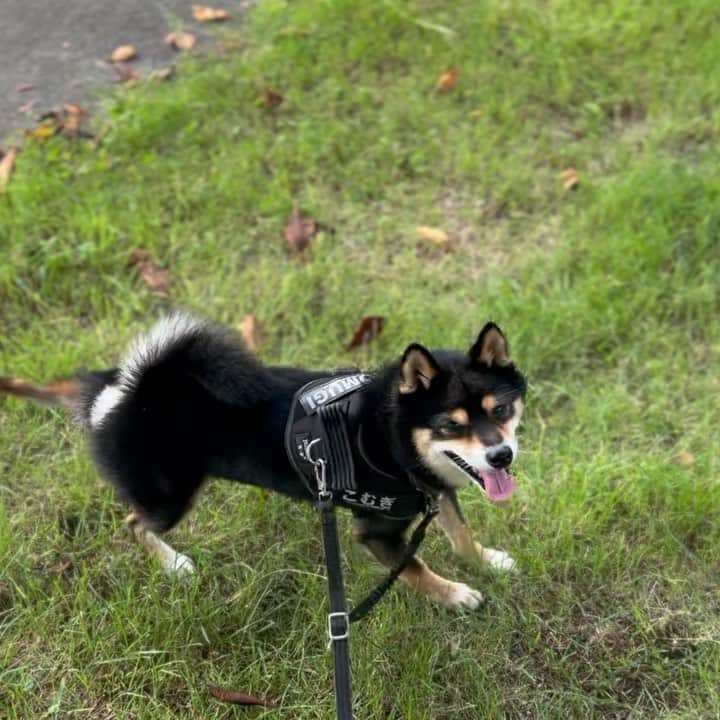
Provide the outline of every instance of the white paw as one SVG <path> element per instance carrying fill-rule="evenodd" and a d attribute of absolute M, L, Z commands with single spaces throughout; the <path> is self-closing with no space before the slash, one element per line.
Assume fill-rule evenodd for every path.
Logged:
<path fill-rule="evenodd" d="M 442 599 L 442 603 L 449 609 L 460 609 L 464 608 L 471 609 L 476 609 L 484 603 L 484 597 L 482 593 L 474 589 L 463 583 L 453 583 L 450 583 L 448 594 Z"/>
<path fill-rule="evenodd" d="M 507 572 L 516 571 L 516 561 L 507 553 L 500 550 L 486 550 L 486 560 L 488 565 L 493 568 L 498 570 Z"/>
<path fill-rule="evenodd" d="M 161 562 L 164 571 L 169 575 L 182 576 L 191 575 L 195 573 L 195 566 L 192 560 L 188 556 L 174 551 L 173 555 L 169 554 L 162 557 Z"/>

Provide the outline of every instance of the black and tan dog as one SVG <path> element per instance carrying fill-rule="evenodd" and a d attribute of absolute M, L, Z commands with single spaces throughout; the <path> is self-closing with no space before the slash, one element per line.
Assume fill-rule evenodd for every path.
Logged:
<path fill-rule="evenodd" d="M 216 476 L 267 488 L 300 500 L 312 497 L 289 463 L 284 444 L 285 427 L 295 392 L 309 381 L 341 374 L 261 365 L 231 333 L 177 312 L 159 322 L 151 332 L 138 340 L 118 368 L 78 374 L 74 380 L 43 386 L 0 377 L 0 392 L 69 406 L 89 432 L 93 454 L 102 473 L 133 507 L 132 522 L 136 536 L 153 551 L 169 572 L 193 572 L 193 563 L 154 534 L 172 528 L 187 511 L 206 477 Z M 360 464 L 380 473 L 397 492 L 409 472 L 439 498 L 439 520 L 457 555 L 508 571 L 515 563 L 505 552 L 483 547 L 474 541 L 462 516 L 455 491 L 469 483 L 482 488 L 491 501 L 504 501 L 515 491 L 515 481 L 507 471 L 518 450 L 516 432 L 522 413 L 526 382 L 509 358 L 507 342 L 496 324 L 488 323 L 468 352 L 430 351 L 417 344 L 410 345 L 399 360 L 382 368 L 362 390 Z M 412 522 L 355 510 L 355 538 L 389 568 L 398 563 L 405 547 L 404 534 Z M 436 575 L 420 559 L 414 559 L 400 577 L 412 587 L 448 607 L 476 607 L 483 601 L 480 591 Z M 358 486 L 363 487 L 362 467 L 356 469 Z"/>

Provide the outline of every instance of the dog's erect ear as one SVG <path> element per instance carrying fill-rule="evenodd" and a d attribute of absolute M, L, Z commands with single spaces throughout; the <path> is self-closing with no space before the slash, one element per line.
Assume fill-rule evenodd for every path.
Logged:
<path fill-rule="evenodd" d="M 474 364 L 484 365 L 489 367 L 493 365 L 502 366 L 508 366 L 512 364 L 509 355 L 509 347 L 506 339 L 499 327 L 494 322 L 488 322 L 481 331 L 476 342 L 472 347 L 469 354 L 471 362 Z"/>
<path fill-rule="evenodd" d="M 428 389 L 434 377 L 438 374 L 439 370 L 437 363 L 429 351 L 419 344 L 411 344 L 404 352 L 401 362 L 401 377 L 398 391 L 402 394 L 409 394 L 414 392 L 420 387 Z"/>

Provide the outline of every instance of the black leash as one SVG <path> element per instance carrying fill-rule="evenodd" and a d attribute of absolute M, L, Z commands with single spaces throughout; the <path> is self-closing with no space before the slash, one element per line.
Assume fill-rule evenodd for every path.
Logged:
<path fill-rule="evenodd" d="M 437 502 L 428 496 L 424 517 L 414 531 L 399 563 L 373 591 L 348 614 L 342 573 L 340 548 L 332 493 L 328 489 L 326 479 L 326 462 L 324 458 L 313 459 L 308 449 L 307 456 L 313 464 L 318 488 L 318 508 L 321 515 L 322 531 L 327 573 L 330 612 L 328 616 L 328 633 L 334 656 L 334 687 L 338 720 L 352 720 L 352 702 L 349 645 L 349 624 L 363 619 L 389 590 L 414 556 L 423 540 L 428 526 L 438 512 Z"/>
<path fill-rule="evenodd" d="M 352 720 L 352 708 L 349 645 L 348 641 L 350 621 L 347 610 L 341 565 L 340 547 L 337 530 L 334 507 L 331 494 L 317 500 L 321 515 L 323 539 L 327 569 L 330 612 L 328 616 L 328 632 L 334 655 L 334 684 L 337 716 L 338 720 Z"/>

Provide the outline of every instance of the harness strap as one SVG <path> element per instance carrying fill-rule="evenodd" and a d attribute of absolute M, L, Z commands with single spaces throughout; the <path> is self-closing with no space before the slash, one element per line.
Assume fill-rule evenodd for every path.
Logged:
<path fill-rule="evenodd" d="M 415 529 L 399 563 L 378 586 L 361 601 L 352 611 L 349 616 L 350 623 L 364 619 L 391 587 L 413 558 L 424 538 L 428 526 L 438 512 L 437 502 L 433 501 L 428 502 L 424 517 Z"/>
<path fill-rule="evenodd" d="M 347 431 L 347 414 L 337 402 L 320 408 L 319 413 L 325 430 L 327 434 L 327 444 L 328 462 L 333 469 L 332 478 L 332 489 L 353 490 L 357 487 L 354 478 L 354 466 L 350 442 Z"/>
<path fill-rule="evenodd" d="M 352 720 L 351 680 L 350 675 L 350 662 L 348 641 L 349 623 L 344 590 L 338 534 L 332 498 L 326 496 L 318 502 L 321 515 L 323 540 L 327 570 L 330 613 L 328 619 L 328 629 L 334 657 L 334 682 L 337 716 L 338 720 Z"/>

